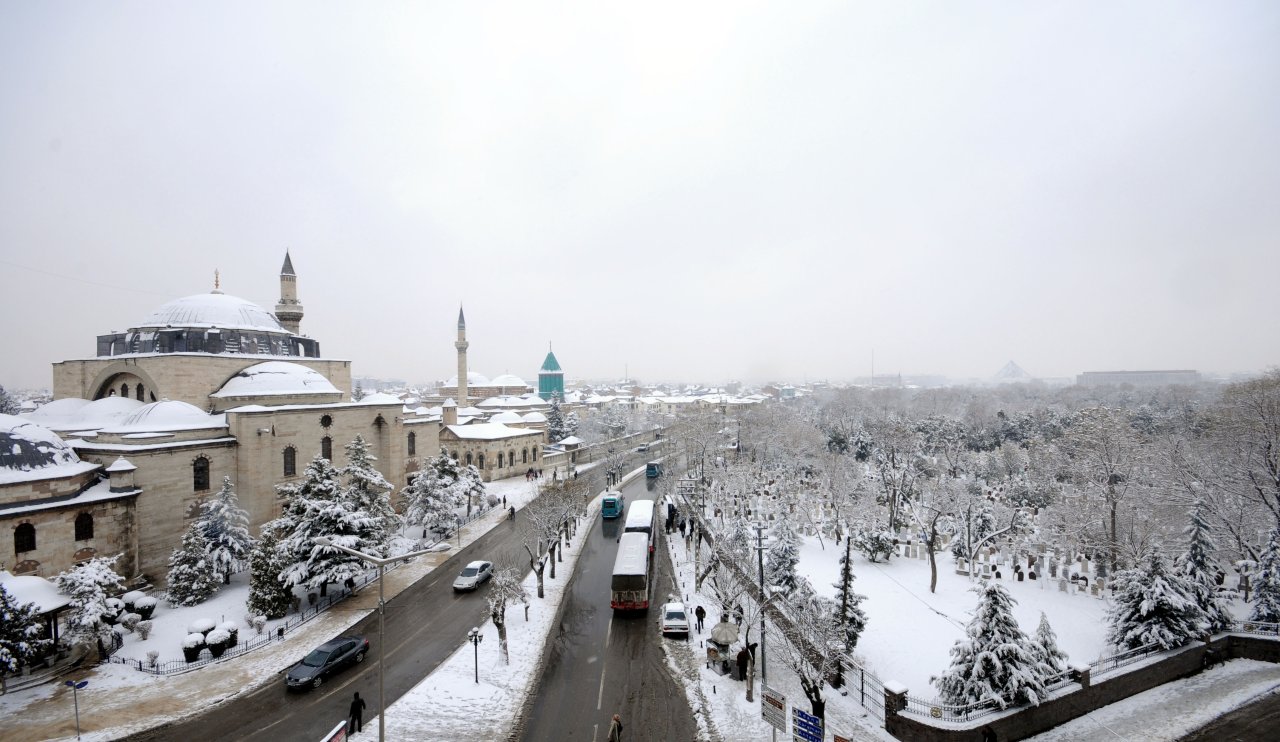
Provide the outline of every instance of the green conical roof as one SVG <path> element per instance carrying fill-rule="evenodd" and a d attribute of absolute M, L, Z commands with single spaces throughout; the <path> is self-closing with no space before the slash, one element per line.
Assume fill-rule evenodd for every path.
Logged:
<path fill-rule="evenodd" d="M 549 351 L 540 370 L 546 372 L 558 372 L 562 370 L 553 352 Z"/>

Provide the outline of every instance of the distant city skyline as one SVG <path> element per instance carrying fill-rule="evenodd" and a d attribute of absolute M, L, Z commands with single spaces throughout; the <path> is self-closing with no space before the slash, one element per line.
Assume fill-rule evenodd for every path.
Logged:
<path fill-rule="evenodd" d="M 6 307 L 0 383 L 10 388 L 49 387 L 51 363 L 94 355 L 94 336 L 129 327 L 165 301 L 210 290 L 217 269 L 225 292 L 273 309 L 285 249 L 294 256 L 305 333 L 319 340 L 324 356 L 351 360 L 353 374 L 429 383 L 454 375 L 453 320 L 466 305 L 473 369 L 490 376 L 511 372 L 532 383 L 550 342 L 569 378 L 691 382 L 852 380 L 874 372 L 988 379 L 1012 359 L 1035 377 L 1072 377 L 1084 371 L 1194 369 L 1206 374 L 1255 373 L 1280 364 L 1280 293 L 1273 288 L 1280 222 L 1280 6 L 1273 2 L 1203 3 L 1139 1 L 1090 6 L 1061 2 L 967 6 L 944 2 L 759 4 L 388 6 L 271 2 L 256 5 L 6 4 L 0 16 L 0 292 Z"/>

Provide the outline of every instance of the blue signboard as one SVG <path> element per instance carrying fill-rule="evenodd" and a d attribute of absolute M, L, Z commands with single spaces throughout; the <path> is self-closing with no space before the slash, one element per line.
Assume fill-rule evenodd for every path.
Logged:
<path fill-rule="evenodd" d="M 798 708 L 792 707 L 792 721 L 793 739 L 797 742 L 823 742 L 823 733 L 820 721 L 817 717 L 807 713 Z"/>

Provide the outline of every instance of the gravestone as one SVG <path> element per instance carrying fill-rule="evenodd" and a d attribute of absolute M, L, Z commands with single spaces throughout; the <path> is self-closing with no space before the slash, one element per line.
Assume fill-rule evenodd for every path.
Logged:
<path fill-rule="evenodd" d="M 1064 593 L 1068 592 L 1067 586 L 1068 584 L 1066 579 L 1059 578 L 1058 587 L 1059 587 L 1059 591 Z"/>

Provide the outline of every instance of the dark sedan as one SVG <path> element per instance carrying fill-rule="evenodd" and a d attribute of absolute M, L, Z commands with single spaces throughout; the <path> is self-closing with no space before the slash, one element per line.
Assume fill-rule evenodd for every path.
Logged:
<path fill-rule="evenodd" d="M 286 685 L 288 689 L 319 688 L 327 677 L 349 665 L 357 664 L 363 661 L 369 649 L 369 640 L 359 636 L 348 636 L 334 639 L 312 650 L 301 662 L 289 669 L 286 675 Z"/>

